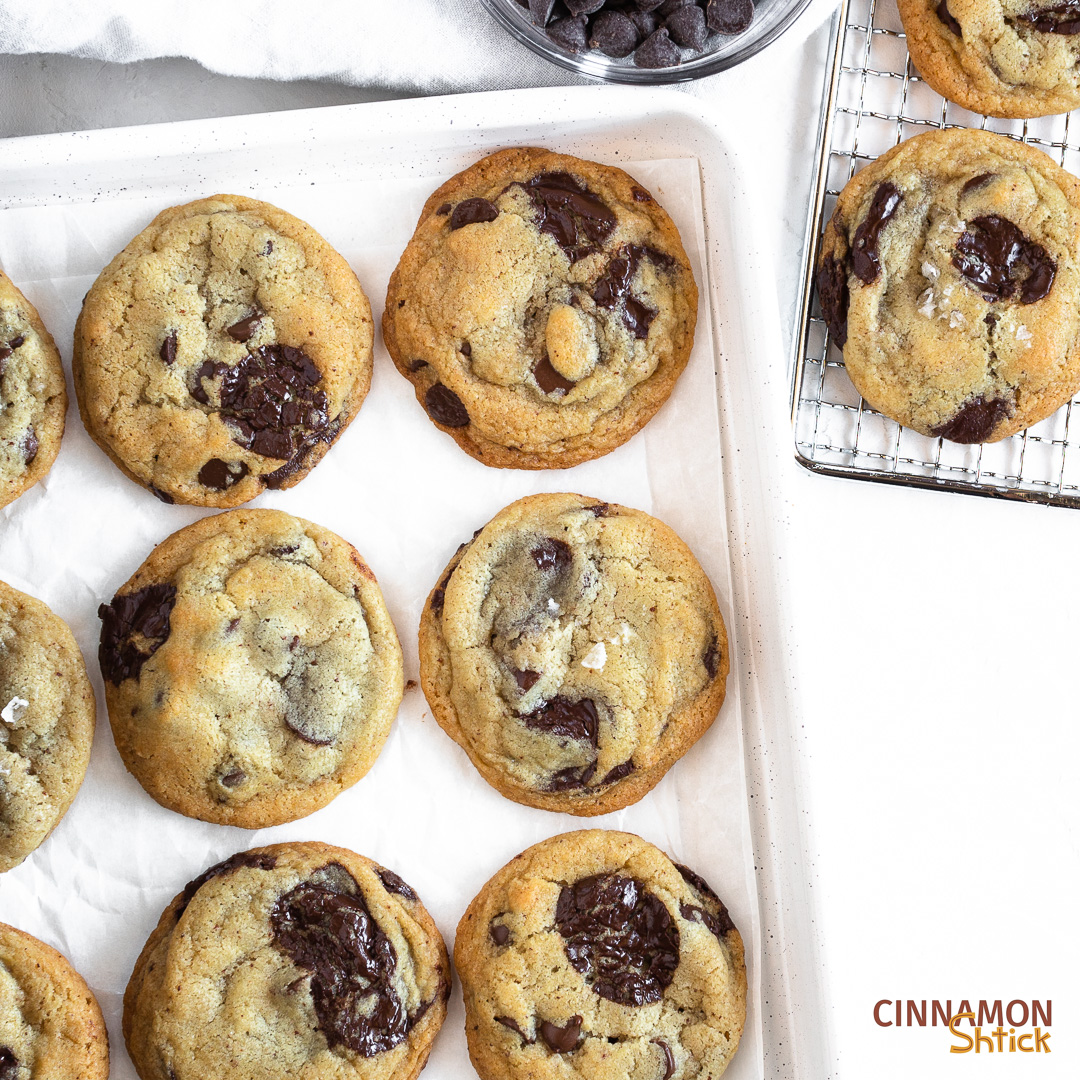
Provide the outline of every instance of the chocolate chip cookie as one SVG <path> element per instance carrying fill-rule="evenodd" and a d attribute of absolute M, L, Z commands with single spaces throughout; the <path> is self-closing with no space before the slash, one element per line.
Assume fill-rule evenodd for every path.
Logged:
<path fill-rule="evenodd" d="M 854 385 L 872 407 L 923 434 L 964 443 L 996 442 L 1052 414 L 1080 389 L 1080 182 L 1036 149 L 985 131 L 955 129 L 925 133 L 901 144 L 858 173 L 844 188 L 824 237 L 816 284 L 823 314 Z"/>
<path fill-rule="evenodd" d="M 141 1080 L 204 1080 L 228 1076 L 240 1080 L 300 1076 L 308 1080 L 413 1080 L 421 1071 L 444 1019 L 451 978 L 448 956 L 441 935 L 413 889 L 394 873 L 351 851 L 319 843 L 286 843 L 239 853 L 199 875 L 172 900 L 140 954 L 124 996 L 123 1030 L 127 1046 Z"/>
<path fill-rule="evenodd" d="M 431 419 L 473 457 L 491 466 L 528 469 L 565 468 L 606 454 L 635 434 L 666 401 L 691 352 L 696 318 L 698 289 L 675 225 L 649 192 L 620 169 L 530 147 L 496 152 L 443 184 L 427 201 L 413 237 L 390 280 L 383 323 L 385 345 Z"/>
<path fill-rule="evenodd" d="M 529 848 L 499 871 L 473 900 L 458 926 L 454 957 L 463 990 L 470 1057 L 482 1080 L 537 1080 L 571 1076 L 585 1080 L 719 1078 L 735 1053 L 746 1016 L 746 980 L 742 940 L 722 902 L 703 879 L 636 835 L 588 829 L 555 837 Z"/>
<path fill-rule="evenodd" d="M 0 269 L 0 507 L 5 506 L 46 476 L 58 452 L 65 425 L 67 395 L 60 357 L 54 342 L 35 309 L 5 274 Z"/>
<path fill-rule="evenodd" d="M 275 510 L 239 510 L 203 519 L 165 539 L 99 614 L 102 622 L 99 656 L 114 737 L 126 766 L 158 803 L 184 814 L 217 823 L 258 828 L 297 819 L 325 805 L 368 772 L 384 744 L 404 691 L 401 649 L 375 577 L 354 548 L 329 530 Z"/>
<path fill-rule="evenodd" d="M 370 386 L 373 330 L 369 303 L 348 264 L 309 226 L 281 210 L 249 198 L 221 195 L 165 210 L 107 266 L 88 293 L 76 326 L 73 369 L 82 419 L 93 439 L 128 476 L 165 501 L 226 508 L 249 501 L 265 489 L 290 488 L 305 476 L 354 418 Z"/>
<path fill-rule="evenodd" d="M 0 873 L 18 865 L 47 838 L 70 806 L 83 780 L 89 762 L 95 725 L 95 700 L 80 651 L 67 625 L 41 602 L 0 582 Z"/>
<path fill-rule="evenodd" d="M 0 922 L 0 1079 L 5 1080 L 107 1080 L 109 1073 L 108 1035 L 99 1005 L 85 982 L 61 954 L 32 936 Z"/>
<path fill-rule="evenodd" d="M 912 60 L 923 78 L 938 93 L 972 111 L 998 117 L 1023 118 L 1065 113 L 1080 106 L 1080 5 L 1073 0 L 1041 6 L 1028 0 L 897 0 Z"/>
<path fill-rule="evenodd" d="M 439 724 L 464 749 L 485 779 L 504 795 L 525 805 L 588 816 L 615 811 L 641 799 L 710 726 L 723 702 L 730 659 L 725 628 L 711 585 L 691 552 L 669 527 L 640 511 L 574 494 L 544 494 L 525 498 L 504 509 L 456 553 L 425 604 L 420 627 L 421 687 Z"/>

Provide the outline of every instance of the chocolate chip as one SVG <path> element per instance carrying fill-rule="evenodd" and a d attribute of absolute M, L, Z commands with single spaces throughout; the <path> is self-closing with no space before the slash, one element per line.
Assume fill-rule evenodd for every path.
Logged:
<path fill-rule="evenodd" d="M 849 302 L 846 261 L 837 260 L 830 252 L 825 257 L 817 274 L 816 284 L 823 317 L 827 325 L 834 343 L 842 348 L 847 340 L 847 321 Z"/>
<path fill-rule="evenodd" d="M 37 436 L 33 429 L 28 429 L 24 436 L 23 443 L 23 449 L 24 461 L 28 467 L 33 462 L 37 455 L 39 448 L 39 441 Z"/>
<path fill-rule="evenodd" d="M 719 903 L 719 897 L 703 878 L 695 872 L 683 864 L 674 864 L 682 877 L 691 887 L 701 895 Z"/>
<path fill-rule="evenodd" d="M 18 1080 L 19 1066 L 19 1062 L 11 1048 L 4 1046 L 0 1046 L 0 1080 Z"/>
<path fill-rule="evenodd" d="M 148 586 L 127 594 L 117 594 L 110 605 L 100 605 L 97 613 L 102 623 L 98 657 L 103 677 L 116 686 L 128 678 L 137 678 L 143 665 L 167 640 L 170 632 L 170 615 L 176 599 L 175 585 L 162 583 Z"/>
<path fill-rule="evenodd" d="M 450 230 L 456 230 L 470 224 L 491 222 L 499 216 L 498 208 L 486 198 L 470 198 L 459 203 L 454 207 L 450 220 Z"/>
<path fill-rule="evenodd" d="M 420 359 L 413 359 L 408 365 L 410 371 L 414 373 L 429 365 L 427 361 Z"/>
<path fill-rule="evenodd" d="M 754 15 L 754 6 L 752 0 L 709 0 L 706 12 L 707 24 L 710 30 L 729 35 L 742 33 L 751 25 Z"/>
<path fill-rule="evenodd" d="M 735 928 L 726 908 L 715 892 L 702 877 L 682 864 L 675 864 L 684 880 L 705 900 L 718 909 L 714 914 L 702 907 L 684 904 L 680 904 L 680 914 L 690 921 L 701 921 L 719 940 Z"/>
<path fill-rule="evenodd" d="M 281 558 L 296 553 L 299 549 L 299 544 L 292 544 L 271 548 L 268 553 L 277 558 Z"/>
<path fill-rule="evenodd" d="M 401 896 L 410 901 L 416 902 L 418 897 L 414 890 L 399 876 L 390 870 L 379 867 L 376 872 L 387 891 Z"/>
<path fill-rule="evenodd" d="M 593 19 L 589 32 L 588 44 L 609 56 L 617 58 L 628 56 L 637 46 L 639 38 L 637 29 L 631 20 L 621 12 L 604 10 Z"/>
<path fill-rule="evenodd" d="M 26 339 L 25 336 L 20 334 L 15 337 L 8 343 L 8 347 L 13 351 L 18 349 L 24 344 Z"/>
<path fill-rule="evenodd" d="M 546 352 L 534 367 L 533 374 L 539 387 L 546 395 L 559 391 L 565 393 L 572 389 L 577 384 L 573 381 L 565 378 L 553 367 Z"/>
<path fill-rule="evenodd" d="M 604 776 L 600 782 L 601 786 L 608 785 L 624 778 L 634 771 L 635 765 L 632 760 L 628 760 L 615 766 Z"/>
<path fill-rule="evenodd" d="M 587 21 L 584 16 L 557 19 L 547 27 L 547 34 L 550 39 L 568 52 L 576 54 L 586 51 L 589 47 L 588 40 Z"/>
<path fill-rule="evenodd" d="M 214 878 L 232 873 L 241 868 L 251 868 L 267 871 L 273 870 L 276 865 L 276 857 L 264 853 L 240 852 L 209 868 L 186 885 L 183 891 L 180 906 L 176 914 L 177 920 L 185 910 L 201 887 Z"/>
<path fill-rule="evenodd" d="M 534 25 L 542 27 L 546 26 L 550 18 L 555 4 L 555 0 L 528 0 L 528 8 Z"/>
<path fill-rule="evenodd" d="M 177 353 L 177 343 L 178 337 L 176 329 L 172 329 L 163 340 L 159 350 L 159 357 L 165 364 L 170 365 L 174 363 Z"/>
<path fill-rule="evenodd" d="M 603 201 L 568 173 L 548 173 L 537 175 L 522 185 L 528 193 L 536 215 L 535 223 L 541 233 L 552 237 L 573 263 L 600 250 L 601 245 L 615 228 L 616 217 Z"/>
<path fill-rule="evenodd" d="M 966 229 L 957 241 L 952 263 L 965 279 L 977 288 L 987 302 L 1017 298 L 1020 304 L 1025 305 L 1041 300 L 1050 292 L 1056 273 L 1056 264 L 1042 246 L 1028 239 L 1014 223 L 996 214 L 976 218 L 968 222 Z"/>
<path fill-rule="evenodd" d="M 492 922 L 489 927 L 489 935 L 492 941 L 498 946 L 504 946 L 510 939 L 510 931 L 508 927 L 499 923 Z"/>
<path fill-rule="evenodd" d="M 935 9 L 937 15 L 940 21 L 956 36 L 962 39 L 962 29 L 958 21 L 954 18 L 949 10 L 947 0 L 940 0 Z"/>
<path fill-rule="evenodd" d="M 890 182 L 883 182 L 876 190 L 866 217 L 855 232 L 850 255 L 852 270 L 864 284 L 871 284 L 880 274 L 880 265 L 878 249 L 881 232 L 894 215 L 902 200 L 901 192 Z"/>
<path fill-rule="evenodd" d="M 274 248 L 272 240 L 267 240 L 266 244 L 261 255 L 268 256 L 272 253 Z"/>
<path fill-rule="evenodd" d="M 593 301 L 603 308 L 613 309 L 622 304 L 622 321 L 636 338 L 644 340 L 648 335 L 648 329 L 657 312 L 628 294 L 640 263 L 646 257 L 661 269 L 671 269 L 676 263 L 671 257 L 654 249 L 635 245 L 628 245 L 620 250 L 618 256 L 609 263 L 605 272 L 597 281 L 593 288 Z"/>
<path fill-rule="evenodd" d="M 447 202 L 440 205 L 436 211 L 436 216 L 444 216 L 450 213 L 452 209 L 452 203 Z"/>
<path fill-rule="evenodd" d="M 304 742 L 314 746 L 322 747 L 332 745 L 336 740 L 339 724 L 324 715 L 318 708 L 307 689 L 303 678 L 301 661 L 293 670 L 286 690 L 286 707 L 282 717 L 285 726 Z"/>
<path fill-rule="evenodd" d="M 679 933 L 674 920 L 662 901 L 635 878 L 601 873 L 562 887 L 556 906 L 555 919 L 569 961 L 598 995 L 617 1004 L 639 1006 L 659 1001 L 679 965 Z"/>
<path fill-rule="evenodd" d="M 513 674 L 519 688 L 524 692 L 528 692 L 536 683 L 540 677 L 540 673 L 530 670 L 522 670 L 524 671 L 513 670 Z"/>
<path fill-rule="evenodd" d="M 471 344 L 467 341 L 463 341 L 460 347 L 460 350 L 463 356 L 467 358 L 471 358 L 472 352 Z"/>
<path fill-rule="evenodd" d="M 151 483 L 148 488 L 152 495 L 160 501 L 166 504 L 171 505 L 175 503 L 174 498 Z"/>
<path fill-rule="evenodd" d="M 247 475 L 249 471 L 248 466 L 242 462 L 229 463 L 217 458 L 212 458 L 203 465 L 198 475 L 198 480 L 202 485 L 215 490 L 226 490 Z"/>
<path fill-rule="evenodd" d="M 557 696 L 540 705 L 534 712 L 520 716 L 528 728 L 558 737 L 588 742 L 594 749 L 598 744 L 599 718 L 595 703 L 589 697 L 573 701 L 562 696 Z"/>
<path fill-rule="evenodd" d="M 581 1035 L 582 1019 L 581 1015 L 574 1015 L 563 1028 L 549 1021 L 542 1021 L 540 1025 L 540 1034 L 543 1039 L 552 1050 L 559 1053 L 570 1053 L 577 1047 Z"/>
<path fill-rule="evenodd" d="M 582 766 L 565 768 L 554 773 L 549 779 L 546 785 L 546 790 L 553 792 L 560 792 L 584 788 L 588 786 L 595 774 L 598 764 L 594 761 L 588 765 Z"/>
<path fill-rule="evenodd" d="M 239 626 L 241 621 L 239 617 L 235 617 L 230 620 L 226 626 L 226 634 L 233 634 Z"/>
<path fill-rule="evenodd" d="M 654 12 L 633 10 L 625 12 L 638 30 L 639 39 L 643 40 L 654 32 L 659 25 L 659 18 Z M 638 188 L 635 192 L 635 198 L 637 193 Z"/>
<path fill-rule="evenodd" d="M 656 69 L 675 66 L 681 63 L 681 54 L 678 48 L 670 39 L 667 29 L 662 27 L 649 36 L 638 48 L 634 55 L 635 66 L 646 68 Z"/>
<path fill-rule="evenodd" d="M 633 197 L 635 201 L 642 202 L 652 202 L 653 200 L 651 194 L 647 191 L 639 187 L 633 187 Z"/>
<path fill-rule="evenodd" d="M 433 612 L 437 614 L 441 613 L 444 605 L 445 597 L 445 589 L 441 586 L 433 590 L 429 604 Z"/>
<path fill-rule="evenodd" d="M 589 507 L 585 508 L 597 518 L 602 518 L 612 516 L 610 504 L 605 502 L 601 502 Z"/>
<path fill-rule="evenodd" d="M 704 11 L 695 5 L 687 5 L 676 10 L 666 18 L 665 25 L 673 41 L 678 45 L 698 51 L 704 47 L 708 33 Z"/>
<path fill-rule="evenodd" d="M 511 1018 L 503 1016 L 498 1016 L 493 1019 L 498 1023 L 519 1035 L 525 1044 L 532 1045 L 535 1040 L 527 1036 L 517 1023 Z"/>
<path fill-rule="evenodd" d="M 262 312 L 256 310 L 226 329 L 226 333 L 234 340 L 238 342 L 246 342 L 252 337 L 263 316 Z"/>
<path fill-rule="evenodd" d="M 224 786 L 230 789 L 236 788 L 243 784 L 247 779 L 247 775 L 243 770 L 238 767 L 233 767 L 228 772 L 221 776 L 220 782 Z"/>
<path fill-rule="evenodd" d="M 572 15 L 576 16 L 593 14 L 601 10 L 604 6 L 606 0 L 564 0 L 564 4 Z"/>
<path fill-rule="evenodd" d="M 425 392 L 425 407 L 431 418 L 437 423 L 449 428 L 459 428 L 469 426 L 470 418 L 464 404 L 455 392 L 441 383 L 436 382 Z"/>
<path fill-rule="evenodd" d="M 963 444 L 971 444 L 984 442 L 999 423 L 1013 414 L 1015 410 L 1015 401 L 998 398 L 988 400 L 982 394 L 966 401 L 952 418 L 931 430 L 933 435 Z"/>
<path fill-rule="evenodd" d="M 369 1059 L 400 1044 L 426 1009 L 422 1008 L 410 1018 L 394 986 L 398 957 L 391 941 L 373 919 L 355 882 L 341 866 L 338 874 L 300 884 L 278 900 L 269 914 L 274 943 L 299 967 L 311 972 L 310 990 L 318 1027 L 331 1047 L 341 1045 Z"/>
<path fill-rule="evenodd" d="M 961 198 L 970 192 L 984 186 L 994 178 L 995 174 L 991 173 L 982 173 L 968 180 L 961 189 Z"/>
<path fill-rule="evenodd" d="M 563 541 L 549 537 L 543 539 L 530 553 L 538 570 L 545 572 L 563 573 L 572 563 L 572 553 L 570 547 Z"/>
<path fill-rule="evenodd" d="M 669 1080 L 675 1071 L 675 1061 L 671 1050 L 666 1042 L 658 1038 L 655 1038 L 650 1041 L 660 1048 L 664 1056 L 665 1071 L 661 1080 Z"/>
<path fill-rule="evenodd" d="M 1015 16 L 1018 20 L 1028 23 L 1035 31 L 1065 35 L 1080 34 L 1080 3 L 1063 3 L 1048 8 L 1036 9 Z"/>
<path fill-rule="evenodd" d="M 714 636 L 702 657 L 704 666 L 710 679 L 715 679 L 718 673 L 720 664 L 720 652 L 718 639 Z"/>

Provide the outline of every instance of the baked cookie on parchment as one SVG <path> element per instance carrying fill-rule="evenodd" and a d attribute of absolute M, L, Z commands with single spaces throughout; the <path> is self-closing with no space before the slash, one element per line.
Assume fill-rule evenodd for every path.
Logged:
<path fill-rule="evenodd" d="M 1003 136 L 977 130 L 949 129 L 921 135 L 902 143 L 859 172 L 845 185 L 824 236 L 816 283 L 824 317 L 854 385 L 872 407 L 920 433 L 964 443 L 995 442 L 1051 415 L 1080 389 L 1080 182 L 1038 150 Z"/>
<path fill-rule="evenodd" d="M 530 806 L 588 816 L 611 812 L 641 799 L 712 724 L 723 701 L 730 658 L 724 624 L 711 585 L 692 553 L 669 527 L 641 511 L 573 494 L 540 494 L 522 499 L 503 510 L 456 553 L 423 607 L 419 642 L 421 685 L 438 723 L 464 749 L 485 780 L 507 797 Z"/>
<path fill-rule="evenodd" d="M 449 960 L 439 931 L 413 889 L 392 871 L 346 849 L 312 842 L 279 844 L 238 853 L 192 880 L 166 909 L 138 958 L 124 997 L 123 1029 L 127 1047 L 141 1080 L 205 1080 L 227 1076 L 240 1080 L 288 1077 L 324 1080 L 414 1080 L 423 1068 L 444 1019 L 451 980 Z"/>
<path fill-rule="evenodd" d="M 249 198 L 221 195 L 164 210 L 104 269 L 88 293 L 76 325 L 73 370 L 82 419 L 93 439 L 129 477 L 165 501 L 225 508 L 245 503 L 266 489 L 290 488 L 305 476 L 354 418 L 370 386 L 373 327 L 369 303 L 349 265 L 313 228 L 278 208 Z"/>
<path fill-rule="evenodd" d="M 60 953 L 28 934 L 0 922 L 0 1077 L 8 1080 L 107 1080 L 109 1073 L 109 1051 L 107 1030 L 98 1003 L 84 980 Z"/>
<path fill-rule="evenodd" d="M 0 507 L 5 506 L 46 476 L 57 455 L 64 430 L 67 401 L 66 387 L 60 357 L 54 342 L 35 309 L 6 275 L 0 269 Z"/>
<path fill-rule="evenodd" d="M 676 227 L 651 194 L 621 169 L 535 148 L 514 148 L 492 154 L 446 182 L 427 200 L 414 234 L 390 280 L 383 322 L 385 345 L 431 419 L 473 457 L 491 466 L 528 469 L 565 468 L 606 454 L 635 434 L 666 401 L 691 352 L 696 321 L 697 288 Z"/>
<path fill-rule="evenodd" d="M 99 657 L 114 738 L 127 768 L 160 804 L 189 816 L 222 824 L 259 828 L 293 820 L 321 808 L 367 773 L 384 745 L 403 693 L 402 652 L 374 574 L 351 545 L 327 529 L 279 511 L 243 509 L 204 518 L 162 541 L 109 604 L 98 609 L 102 622 Z"/>
<path fill-rule="evenodd" d="M 722 902 L 703 879 L 636 835 L 588 829 L 558 836 L 529 848 L 496 873 L 470 905 L 458 926 L 454 957 L 463 991 L 469 1053 L 481 1080 L 545 1080 L 571 1076 L 585 1080 L 679 1080 L 721 1076 L 736 1051 L 745 1021 L 746 985 L 743 943 Z"/>

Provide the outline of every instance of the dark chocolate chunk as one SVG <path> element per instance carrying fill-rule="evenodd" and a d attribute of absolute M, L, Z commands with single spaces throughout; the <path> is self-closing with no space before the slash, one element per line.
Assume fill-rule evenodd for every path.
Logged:
<path fill-rule="evenodd" d="M 23 452 L 26 465 L 29 466 L 33 462 L 37 455 L 39 448 L 39 441 L 37 436 L 33 429 L 28 429 L 23 440 Z"/>
<path fill-rule="evenodd" d="M 440 205 L 436 211 L 436 216 L 444 216 L 449 214 L 452 209 L 452 203 L 447 202 Z"/>
<path fill-rule="evenodd" d="M 682 877 L 691 887 L 701 895 L 714 901 L 720 903 L 718 895 L 715 892 L 701 876 L 683 864 L 674 864 Z"/>
<path fill-rule="evenodd" d="M 11 1048 L 4 1046 L 0 1046 L 0 1080 L 18 1080 L 19 1066 L 19 1062 Z"/>
<path fill-rule="evenodd" d="M 604 6 L 606 0 L 564 0 L 565 5 L 571 14 L 575 16 L 586 15 L 591 15 L 601 10 Z"/>
<path fill-rule="evenodd" d="M 467 427 L 471 420 L 464 404 L 455 392 L 441 383 L 437 382 L 425 392 L 425 407 L 430 416 L 435 422 L 451 428 Z"/>
<path fill-rule="evenodd" d="M 513 674 L 518 687 L 524 692 L 530 690 L 540 678 L 540 673 L 530 670 L 522 670 L 524 671 L 513 670 Z"/>
<path fill-rule="evenodd" d="M 662 26 L 645 39 L 634 54 L 635 66 L 655 69 L 675 66 L 681 63 L 681 54 L 677 45 L 671 41 L 667 29 Z"/>
<path fill-rule="evenodd" d="M 414 902 L 418 900 L 417 894 L 401 877 L 392 871 L 380 867 L 376 872 L 387 891 L 398 894 L 406 899 Z"/>
<path fill-rule="evenodd" d="M 1074 35 L 1080 33 L 1080 3 L 1069 2 L 1042 9 L 1037 8 L 1028 12 L 1015 16 L 1019 21 L 1026 22 L 1036 31 L 1064 35 Z"/>
<path fill-rule="evenodd" d="M 647 339 L 649 326 L 658 313 L 630 295 L 631 286 L 641 260 L 647 258 L 660 268 L 669 269 L 674 266 L 674 260 L 669 256 L 654 249 L 635 245 L 627 245 L 609 264 L 605 272 L 597 281 L 593 288 L 593 300 L 600 306 L 612 310 L 622 304 L 622 320 L 636 338 Z"/>
<path fill-rule="evenodd" d="M 981 395 L 966 401 L 951 419 L 932 429 L 932 435 L 963 444 L 971 444 L 984 442 L 1000 422 L 1013 414 L 1015 410 L 1015 401 L 998 398 L 988 400 Z"/>
<path fill-rule="evenodd" d="M 977 288 L 987 302 L 1016 298 L 1022 306 L 1041 300 L 1050 292 L 1056 273 L 1056 264 L 1042 246 L 1028 239 L 1014 223 L 996 214 L 972 219 L 957 241 L 952 263 L 965 279 Z"/>
<path fill-rule="evenodd" d="M 574 1015 L 563 1028 L 547 1020 L 540 1022 L 540 1034 L 543 1039 L 552 1050 L 559 1053 L 570 1053 L 577 1047 L 581 1033 L 582 1019 L 581 1015 Z"/>
<path fill-rule="evenodd" d="M 444 605 L 445 597 L 445 588 L 441 586 L 433 590 L 429 603 L 432 610 L 437 614 L 441 613 Z"/>
<path fill-rule="evenodd" d="M 588 44 L 611 57 L 619 58 L 627 56 L 636 48 L 639 39 L 637 29 L 633 22 L 622 12 L 605 10 L 595 16 L 590 27 Z"/>
<path fill-rule="evenodd" d="M 176 913 L 177 920 L 181 916 L 200 888 L 213 878 L 229 874 L 242 867 L 248 867 L 266 871 L 274 869 L 276 865 L 276 858 L 272 855 L 247 852 L 240 852 L 209 868 L 186 885 L 183 891 L 180 907 Z"/>
<path fill-rule="evenodd" d="M 816 277 L 816 284 L 823 317 L 827 325 L 833 341 L 838 347 L 843 347 L 847 338 L 847 321 L 849 302 L 849 293 L 846 261 L 837 259 L 830 253 L 825 256 Z"/>
<path fill-rule="evenodd" d="M 615 228 L 616 217 L 606 204 L 568 173 L 541 173 L 522 185 L 528 193 L 536 214 L 535 222 L 541 233 L 552 236 L 572 263 L 599 251 L 603 242 Z"/>
<path fill-rule="evenodd" d="M 993 179 L 995 174 L 989 173 L 982 173 L 968 180 L 963 186 L 961 190 L 961 197 L 967 195 L 970 191 L 975 190 L 987 184 Z"/>
<path fill-rule="evenodd" d="M 718 911 L 714 914 L 701 907 L 684 904 L 680 905 L 680 913 L 688 920 L 697 919 L 706 925 L 718 940 L 735 928 L 725 906 L 714 891 L 703 878 L 682 864 L 675 864 L 684 880 L 703 898 L 717 906 Z"/>
<path fill-rule="evenodd" d="M 850 255 L 852 271 L 865 284 L 870 284 L 877 279 L 880 272 L 880 265 L 878 249 L 881 232 L 894 215 L 902 199 L 901 193 L 892 183 L 886 181 L 877 187 L 865 220 L 856 228 Z"/>
<path fill-rule="evenodd" d="M 608 785 L 624 778 L 634 771 L 635 767 L 633 760 L 628 760 L 615 766 L 604 776 L 600 782 L 601 786 Z"/>
<path fill-rule="evenodd" d="M 226 329 L 226 333 L 234 340 L 238 342 L 246 342 L 252 337 L 263 316 L 262 312 L 256 310 Z"/>
<path fill-rule="evenodd" d="M 501 947 L 509 941 L 510 936 L 510 932 L 509 928 L 502 924 L 491 922 L 489 929 L 489 935 L 491 939 L 496 945 Z"/>
<path fill-rule="evenodd" d="M 586 51 L 588 47 L 587 19 L 583 16 L 556 19 L 547 28 L 547 35 L 556 44 L 570 53 L 576 54 Z"/>
<path fill-rule="evenodd" d="M 701 907 L 682 903 L 680 907 L 680 914 L 689 921 L 699 921 L 704 925 L 719 939 L 723 939 L 725 922 L 729 928 L 734 926 L 727 914 L 726 909 L 722 909 L 724 921 Z"/>
<path fill-rule="evenodd" d="M 151 483 L 148 487 L 148 490 L 160 501 L 166 504 L 171 505 L 175 503 L 174 497 L 161 490 Z"/>
<path fill-rule="evenodd" d="M 229 463 L 217 458 L 212 458 L 203 465 L 198 475 L 199 482 L 206 487 L 216 490 L 226 490 L 247 475 L 249 471 L 248 466 L 242 462 Z"/>
<path fill-rule="evenodd" d="M 330 723 L 308 690 L 304 676 L 308 666 L 304 659 L 300 657 L 282 684 L 286 697 L 286 706 L 281 718 L 286 727 L 304 742 L 314 746 L 328 746 L 334 743 L 339 732 L 339 725 Z M 289 651 L 294 650 L 296 643 L 295 639 Z"/>
<path fill-rule="evenodd" d="M 643 40 L 654 32 L 659 25 L 658 15 L 650 11 L 642 11 L 632 10 L 625 12 L 637 29 L 640 39 Z M 634 195 L 636 200 L 640 202 L 639 193 L 641 189 L 635 188 Z"/>
<path fill-rule="evenodd" d="M 274 942 L 297 966 L 311 972 L 310 989 L 318 1027 L 332 1047 L 341 1045 L 367 1058 L 399 1046 L 423 1012 L 423 1008 L 410 1018 L 393 984 L 398 959 L 393 944 L 371 916 L 363 898 L 348 872 L 339 867 L 339 874 L 303 883 L 281 897 L 269 913 Z"/>
<path fill-rule="evenodd" d="M 586 508 L 597 518 L 612 516 L 610 512 L 611 508 L 609 503 L 601 502 Z"/>
<path fill-rule="evenodd" d="M 547 783 L 546 790 L 553 792 L 559 792 L 583 788 L 587 787 L 593 778 L 597 768 L 597 764 L 594 760 L 592 763 L 582 766 L 565 768 L 552 774 Z"/>
<path fill-rule="evenodd" d="M 499 212 L 495 205 L 485 198 L 470 198 L 459 203 L 454 207 L 450 219 L 450 230 L 456 230 L 470 224 L 491 222 L 498 217 Z"/>
<path fill-rule="evenodd" d="M 752 0 L 709 0 L 706 12 L 707 24 L 710 30 L 729 35 L 742 33 L 751 25 L 754 15 L 754 8 Z"/>
<path fill-rule="evenodd" d="M 409 362 L 408 367 L 411 372 L 417 372 L 428 365 L 427 361 L 420 359 L 414 359 Z"/>
<path fill-rule="evenodd" d="M 546 26 L 550 18 L 555 4 L 555 0 L 528 0 L 528 8 L 534 25 L 542 27 Z"/>
<path fill-rule="evenodd" d="M 664 1056 L 665 1071 L 661 1080 L 669 1080 L 675 1071 L 675 1061 L 671 1050 L 666 1042 L 658 1038 L 655 1038 L 650 1041 L 660 1048 Z"/>
<path fill-rule="evenodd" d="M 546 572 L 551 571 L 562 573 L 571 565 L 573 556 L 570 548 L 564 541 L 549 537 L 542 540 L 530 553 L 538 569 Z"/>
<path fill-rule="evenodd" d="M 170 365 L 174 363 L 177 353 L 177 343 L 178 337 L 176 329 L 172 329 L 163 340 L 159 352 L 159 357 L 165 364 Z"/>
<path fill-rule="evenodd" d="M 8 343 L 8 347 L 13 351 L 18 349 L 24 344 L 26 339 L 25 336 L 20 334 L 15 337 Z"/>
<path fill-rule="evenodd" d="M 676 11 L 682 8 L 693 4 L 695 0 L 663 0 L 658 6 L 658 13 L 660 17 L 665 19 Z"/>
<path fill-rule="evenodd" d="M 472 352 L 471 344 L 467 341 L 463 341 L 460 347 L 461 353 L 467 358 L 471 358 Z"/>
<path fill-rule="evenodd" d="M 937 15 L 940 21 L 956 36 L 962 39 L 962 30 L 958 21 L 954 18 L 949 10 L 947 0 L 940 0 L 935 9 Z"/>
<path fill-rule="evenodd" d="M 639 1006 L 659 1001 L 679 965 L 679 933 L 674 920 L 662 901 L 635 878 L 601 873 L 562 887 L 556 906 L 555 920 L 569 961 L 598 995 L 618 1004 Z"/>
<path fill-rule="evenodd" d="M 710 679 L 715 679 L 719 670 L 720 662 L 720 652 L 718 639 L 713 637 L 703 656 L 703 663 Z"/>
<path fill-rule="evenodd" d="M 667 16 L 664 24 L 671 38 L 677 45 L 699 51 L 704 47 L 708 34 L 704 11 L 695 5 L 682 6 Z"/>
<path fill-rule="evenodd" d="M 577 383 L 564 377 L 553 367 L 546 352 L 534 367 L 533 373 L 539 387 L 546 395 L 559 391 L 565 393 L 572 389 Z"/>
<path fill-rule="evenodd" d="M 176 587 L 171 584 L 154 584 L 127 594 L 117 594 L 110 605 L 100 605 L 98 611 L 102 624 L 98 656 L 103 678 L 117 686 L 126 679 L 138 677 L 143 665 L 167 640 L 170 632 L 170 615 L 176 599 Z"/>
<path fill-rule="evenodd" d="M 228 788 L 233 789 L 243 784 L 247 780 L 247 775 L 243 770 L 238 767 L 234 767 L 220 777 L 220 781 L 222 785 Z"/>
<path fill-rule="evenodd" d="M 598 745 L 599 718 L 595 704 L 591 699 L 585 698 L 573 701 L 561 696 L 557 696 L 540 705 L 534 712 L 520 716 L 528 728 L 560 737 L 588 742 L 593 748 Z"/>
<path fill-rule="evenodd" d="M 511 1018 L 503 1016 L 494 1017 L 495 1021 L 505 1027 L 519 1035 L 524 1042 L 529 1045 L 533 1044 L 535 1040 L 527 1036 L 516 1022 Z"/>

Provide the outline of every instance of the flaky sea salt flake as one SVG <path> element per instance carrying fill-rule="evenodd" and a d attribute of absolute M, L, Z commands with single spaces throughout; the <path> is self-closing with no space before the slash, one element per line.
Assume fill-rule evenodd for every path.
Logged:
<path fill-rule="evenodd" d="M 0 718 L 5 723 L 11 725 L 15 725 L 29 706 L 29 702 L 15 695 L 0 712 Z"/>
<path fill-rule="evenodd" d="M 580 662 L 582 667 L 593 670 L 602 670 L 606 663 L 607 657 L 605 643 L 596 641 Z"/>

